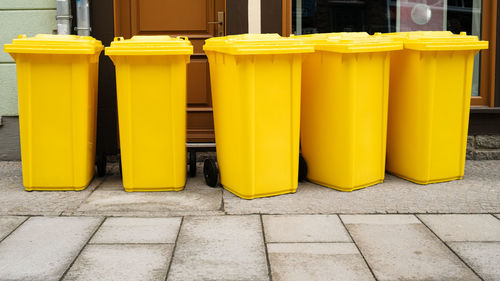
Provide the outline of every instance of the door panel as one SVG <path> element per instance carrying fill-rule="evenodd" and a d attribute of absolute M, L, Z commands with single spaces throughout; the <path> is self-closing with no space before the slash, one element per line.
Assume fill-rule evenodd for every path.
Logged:
<path fill-rule="evenodd" d="M 214 133 L 208 60 L 202 49 L 205 40 L 217 35 L 217 24 L 208 23 L 217 21 L 217 11 L 225 11 L 225 0 L 114 0 L 115 22 L 115 36 L 122 36 L 126 38 L 136 35 L 156 35 L 165 34 L 173 36 L 188 36 L 194 47 L 194 53 L 188 66 L 187 107 L 187 134 L 188 142 L 214 142 Z"/>
<path fill-rule="evenodd" d="M 214 142 L 213 120 L 211 109 L 204 111 L 199 108 L 192 108 L 188 110 L 188 115 L 189 119 L 188 124 L 188 132 L 192 135 L 188 139 L 189 142 Z"/>
<path fill-rule="evenodd" d="M 134 0 L 137 16 L 136 27 L 139 32 L 144 31 L 157 31 L 161 32 L 166 31 L 196 31 L 208 33 L 207 30 L 207 7 L 208 1 L 204 0 L 191 0 L 175 1 L 153 0 Z"/>
<path fill-rule="evenodd" d="M 211 107 L 210 83 L 209 76 L 209 69 L 208 60 L 205 58 L 192 58 L 190 63 L 188 66 L 188 81 L 196 81 L 196 83 L 189 83 L 187 89 L 188 96 L 187 99 L 188 104 L 192 107 Z"/>

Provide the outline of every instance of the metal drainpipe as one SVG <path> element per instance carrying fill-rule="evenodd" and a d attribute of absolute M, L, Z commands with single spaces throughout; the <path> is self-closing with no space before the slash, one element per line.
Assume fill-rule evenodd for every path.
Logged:
<path fill-rule="evenodd" d="M 57 14 L 56 18 L 57 22 L 57 33 L 63 35 L 67 35 L 71 34 L 71 21 L 72 23 L 71 7 L 70 0 L 57 0 L 56 2 Z"/>
<path fill-rule="evenodd" d="M 77 16 L 77 26 L 75 29 L 77 30 L 77 34 L 81 36 L 90 36 L 91 27 L 90 26 L 89 5 L 89 0 L 76 0 Z M 102 0 L 97 0 L 100 1 Z"/>

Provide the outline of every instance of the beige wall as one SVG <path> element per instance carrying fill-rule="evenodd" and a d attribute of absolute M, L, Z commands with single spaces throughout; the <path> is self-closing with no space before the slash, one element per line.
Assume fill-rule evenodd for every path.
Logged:
<path fill-rule="evenodd" d="M 31 36 L 40 33 L 52 33 L 56 28 L 56 0 L 0 0 L 0 42 L 2 50 L 0 53 L 0 116 L 18 116 L 17 95 L 17 84 L 15 64 L 9 54 L 3 52 L 3 45 L 10 42 L 20 34 L 24 34 Z"/>

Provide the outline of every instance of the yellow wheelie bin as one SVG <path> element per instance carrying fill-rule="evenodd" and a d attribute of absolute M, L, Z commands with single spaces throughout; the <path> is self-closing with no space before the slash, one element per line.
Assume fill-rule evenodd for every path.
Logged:
<path fill-rule="evenodd" d="M 307 178 L 312 182 L 342 191 L 350 191 L 383 182 L 385 170 L 387 112 L 390 57 L 393 50 L 402 50 L 402 42 L 380 36 L 371 36 L 366 33 L 360 33 L 334 33 L 297 36 L 315 45 L 315 52 L 304 57 L 302 80 L 301 141 L 301 152 L 308 166 Z"/>
<path fill-rule="evenodd" d="M 207 160 L 203 169 L 208 185 L 215 186 L 218 181 L 218 170 L 220 170 L 220 180 L 223 187 L 242 198 L 249 199 L 295 192 L 298 182 L 301 65 L 303 54 L 314 51 L 312 45 L 308 45 L 297 39 L 281 37 L 277 34 L 246 34 L 207 39 L 204 48 L 209 60 L 211 81 L 218 166 L 213 160 Z"/>
<path fill-rule="evenodd" d="M 464 173 L 471 93 L 474 56 L 479 50 L 488 48 L 488 41 L 480 41 L 474 36 L 468 36 L 464 33 L 457 35 L 446 32 L 413 32 L 385 34 L 390 37 L 398 38 L 404 42 L 404 50 L 395 53 L 391 61 L 391 69 L 387 153 L 387 169 L 390 173 L 419 184 L 424 184 L 461 179 Z"/>
<path fill-rule="evenodd" d="M 186 38 L 175 38 L 168 36 L 134 36 L 130 39 L 116 38 L 105 50 L 105 54 L 109 56 L 116 66 L 117 88 L 117 100 L 123 184 L 126 191 L 178 191 L 184 188 L 186 180 L 186 83 L 187 64 L 193 51 L 192 43 Z"/>
<path fill-rule="evenodd" d="M 50 35 L 40 34 L 33 37 L 21 35 L 10 44 L 4 44 L 4 50 L 14 58 L 17 69 L 19 116 L 23 181 L 26 190 L 81 190 L 86 188 L 92 179 L 95 171 L 94 161 L 95 157 L 98 65 L 99 55 L 103 47 L 101 42 L 91 37 L 68 35 Z"/>

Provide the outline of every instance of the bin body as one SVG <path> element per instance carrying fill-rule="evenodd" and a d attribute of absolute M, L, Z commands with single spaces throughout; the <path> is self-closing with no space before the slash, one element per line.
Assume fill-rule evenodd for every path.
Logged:
<path fill-rule="evenodd" d="M 89 37 L 83 37 L 68 35 L 39 35 L 29 38 L 22 36 L 5 45 L 5 51 L 10 53 L 16 61 L 18 84 L 19 119 L 23 181 L 26 190 L 84 190 L 93 178 L 95 167 L 96 123 L 97 103 L 98 61 L 102 46 L 101 42 Z"/>
<path fill-rule="evenodd" d="M 223 187 L 242 198 L 249 199 L 295 192 L 297 187 L 298 173 L 300 114 L 300 82 L 302 53 L 312 51 L 312 46 L 300 46 L 298 40 L 282 38 L 278 35 L 245 35 L 208 39 L 204 48 L 210 62 L 210 69 L 218 166 Z M 261 46 L 250 46 L 260 42 Z"/>
<path fill-rule="evenodd" d="M 302 84 L 301 143 L 302 154 L 308 165 L 307 179 L 315 183 L 343 191 L 350 191 L 383 182 L 385 171 L 387 113 L 390 55 L 392 50 L 402 49 L 402 44 L 388 40 L 380 40 L 365 33 L 340 33 L 338 34 L 320 34 L 304 37 L 316 43 L 316 53 L 306 55 L 303 63 Z"/>
<path fill-rule="evenodd" d="M 454 35 L 448 32 L 409 32 L 393 36 L 404 36 L 405 49 L 394 53 L 391 68 L 388 133 L 387 170 L 393 174 L 416 183 L 424 184 L 461 179 L 464 173 L 474 58 L 479 49 L 487 48 L 487 42 L 479 41 L 474 36 Z"/>
<path fill-rule="evenodd" d="M 186 68 L 192 49 L 191 43 L 183 39 L 177 39 L 166 36 L 135 36 L 129 40 L 117 39 L 105 50 L 106 54 L 111 57 L 116 67 L 118 115 L 123 184 L 126 191 L 176 191 L 184 189 L 186 178 Z"/>

